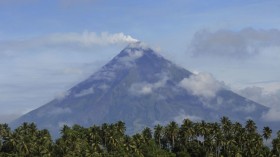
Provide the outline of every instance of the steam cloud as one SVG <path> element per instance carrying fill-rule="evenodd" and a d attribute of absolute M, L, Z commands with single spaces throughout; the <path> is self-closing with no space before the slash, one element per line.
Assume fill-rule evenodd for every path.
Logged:
<path fill-rule="evenodd" d="M 125 35 L 124 33 L 116 33 L 112 34 L 105 32 L 103 32 L 100 34 L 93 32 L 84 31 L 83 33 L 78 33 L 74 32 L 70 33 L 59 33 L 51 34 L 44 36 L 35 37 L 27 39 L 19 40 L 0 41 L 0 55 L 9 55 L 9 53 L 15 53 L 26 50 L 31 51 L 36 48 L 40 49 L 45 48 L 55 48 L 59 47 L 64 49 L 76 47 L 77 48 L 89 48 L 95 46 L 104 46 L 118 44 L 136 43 L 138 40 L 134 38 L 129 35 Z"/>

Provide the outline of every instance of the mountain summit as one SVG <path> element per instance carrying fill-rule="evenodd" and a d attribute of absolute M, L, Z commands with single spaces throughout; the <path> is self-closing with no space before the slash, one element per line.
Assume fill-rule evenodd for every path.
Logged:
<path fill-rule="evenodd" d="M 45 105 L 26 114 L 13 122 L 11 126 L 17 126 L 24 122 L 35 122 L 39 128 L 48 128 L 53 134 L 57 134 L 62 126 L 66 124 L 68 125 L 79 124 L 83 126 L 90 126 L 94 124 L 109 123 L 115 122 L 120 120 L 125 122 L 127 127 L 127 133 L 134 133 L 142 129 L 147 126 L 152 128 L 156 123 L 164 124 L 171 121 L 176 121 L 180 123 L 185 117 L 195 121 L 201 120 L 216 121 L 223 116 L 227 116 L 234 120 L 244 122 L 248 117 L 258 122 L 263 113 L 267 111 L 266 107 L 240 96 L 229 90 L 223 87 L 222 83 L 213 80 L 210 75 L 206 74 L 202 75 L 196 75 L 172 63 L 148 47 L 139 42 L 129 45 L 108 63 L 88 78 L 67 91 L 64 97 L 55 99 Z"/>

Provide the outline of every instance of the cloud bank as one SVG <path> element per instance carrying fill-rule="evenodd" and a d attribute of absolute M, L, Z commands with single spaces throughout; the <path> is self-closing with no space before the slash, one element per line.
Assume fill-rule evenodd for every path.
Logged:
<path fill-rule="evenodd" d="M 216 94 L 219 90 L 225 86 L 223 82 L 217 81 L 211 74 L 205 73 L 200 73 L 196 75 L 192 75 L 188 78 L 185 78 L 178 84 L 192 94 L 198 96 L 202 96 L 206 98 L 212 98 L 216 96 Z"/>
<path fill-rule="evenodd" d="M 253 104 L 247 103 L 246 105 L 237 107 L 233 110 L 235 111 L 242 112 L 251 113 L 255 111 L 256 110 L 256 106 Z"/>
<path fill-rule="evenodd" d="M 239 31 L 225 30 L 219 30 L 215 32 L 212 32 L 208 30 L 203 30 L 196 32 L 191 42 L 190 47 L 190 53 L 195 57 L 206 56 L 227 57 L 239 59 L 240 58 L 248 58 L 260 54 L 263 49 L 271 47 L 280 47 L 280 30 L 276 29 L 262 30 L 258 30 L 251 28 L 245 28 Z"/>
<path fill-rule="evenodd" d="M 248 98 L 266 106 L 270 108 L 268 112 L 264 114 L 263 113 L 262 119 L 266 121 L 280 121 L 280 90 L 272 92 L 268 92 L 270 93 L 265 92 L 264 88 L 258 87 L 248 87 L 239 91 L 238 93 Z"/>

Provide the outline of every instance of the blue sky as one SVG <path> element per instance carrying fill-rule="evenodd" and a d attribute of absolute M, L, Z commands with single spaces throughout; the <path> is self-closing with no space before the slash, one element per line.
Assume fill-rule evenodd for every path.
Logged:
<path fill-rule="evenodd" d="M 0 108 L 0 122 L 7 122 L 21 115 L 46 103 L 96 71 L 100 67 L 121 51 L 127 44 L 135 39 L 145 42 L 155 49 L 160 51 L 165 57 L 193 72 L 205 72 L 210 73 L 218 80 L 223 81 L 233 90 L 265 105 L 271 107 L 276 111 L 272 116 L 275 120 L 280 120 L 276 115 L 280 113 L 280 25 L 280 2 L 276 0 L 234 0 L 230 1 L 214 0 L 178 0 L 174 1 L 168 0 L 163 1 L 95 0 L 27 0 L 23 1 L 17 0 L 0 0 Z"/>

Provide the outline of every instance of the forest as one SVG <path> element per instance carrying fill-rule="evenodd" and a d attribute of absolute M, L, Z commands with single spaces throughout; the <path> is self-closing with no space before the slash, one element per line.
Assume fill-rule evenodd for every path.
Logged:
<path fill-rule="evenodd" d="M 233 122 L 227 117 L 222 117 L 219 122 L 207 122 L 203 121 L 195 122 L 188 119 L 184 120 L 181 125 L 173 121 L 165 125 L 157 125 L 152 128 L 146 127 L 140 132 L 133 135 L 126 135 L 126 128 L 125 123 L 121 121 L 111 124 L 105 123 L 101 125 L 94 125 L 88 128 L 78 125 L 68 126 L 64 125 L 61 130 L 60 137 L 54 140 L 47 129 L 39 130 L 35 123 L 24 123 L 12 131 L 7 124 L 0 124 L 0 156 L 23 157 L 45 157 L 49 156 L 56 157 L 275 157 L 280 157 L 280 131 L 278 131 L 274 139 L 271 139 L 272 131 L 269 127 L 263 127 L 259 132 L 256 125 L 253 120 L 247 120 L 243 127 L 240 122 Z"/>

